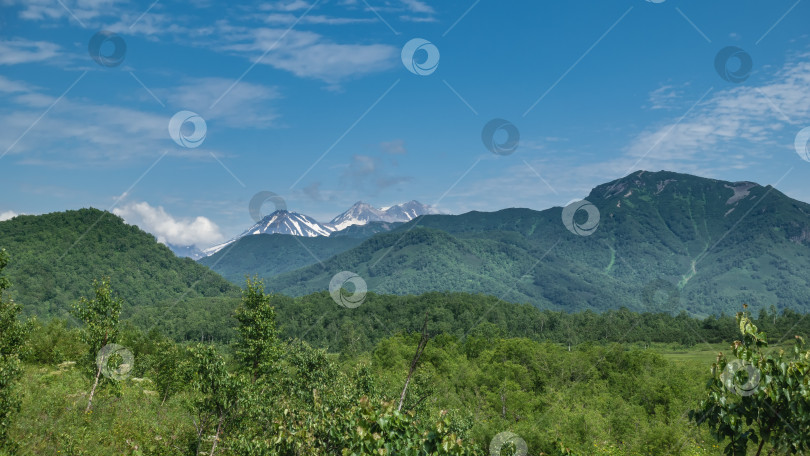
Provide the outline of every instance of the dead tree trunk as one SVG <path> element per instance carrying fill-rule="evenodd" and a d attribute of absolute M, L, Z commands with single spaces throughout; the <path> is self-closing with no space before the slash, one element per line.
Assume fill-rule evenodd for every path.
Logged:
<path fill-rule="evenodd" d="M 102 370 L 101 366 L 99 366 L 97 370 L 97 374 L 96 374 L 93 386 L 92 386 L 87 407 L 84 413 L 88 413 L 91 409 L 93 398 L 97 387 L 99 382 L 100 377 Z"/>
<path fill-rule="evenodd" d="M 217 427 L 216 434 L 214 438 L 213 446 L 212 447 L 209 456 L 213 456 L 215 453 L 221 432 L 222 426 L 223 421 L 225 412 L 221 411 Z"/>

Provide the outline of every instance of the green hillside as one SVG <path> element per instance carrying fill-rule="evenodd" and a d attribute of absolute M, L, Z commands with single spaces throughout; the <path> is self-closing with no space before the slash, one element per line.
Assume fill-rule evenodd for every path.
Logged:
<path fill-rule="evenodd" d="M 131 314 L 134 307 L 152 306 L 160 302 L 199 297 L 238 296 L 238 288 L 207 268 L 189 259 L 176 257 L 169 248 L 156 242 L 155 237 L 134 226 L 125 224 L 122 219 L 108 212 L 91 208 L 33 216 L 19 216 L 0 223 L 0 248 L 6 249 L 10 259 L 6 274 L 12 284 L 10 295 L 21 304 L 27 313 L 42 316 L 66 316 L 71 304 L 92 289 L 92 281 L 103 276 L 111 277 L 116 292 L 124 297 L 127 304 L 123 311 L 125 316 Z"/>
<path fill-rule="evenodd" d="M 389 231 L 403 223 L 371 222 L 364 225 L 353 225 L 333 233 L 328 237 L 296 237 L 279 234 L 263 234 L 246 236 L 215 253 L 198 261 L 239 286 L 244 280 L 246 275 L 257 275 L 261 277 L 270 277 L 318 263 L 358 245 L 365 239 L 376 234 Z"/>
<path fill-rule="evenodd" d="M 364 238 L 347 236 L 335 237 L 298 237 L 280 234 L 261 234 L 246 236 L 210 256 L 200 259 L 199 263 L 209 267 L 227 279 L 237 284 L 244 282 L 246 274 L 269 277 L 317 263 L 349 249 L 361 243 Z"/>
<path fill-rule="evenodd" d="M 579 236 L 568 231 L 561 221 L 562 207 L 545 210 L 509 209 L 491 213 L 473 212 L 457 216 L 441 215 L 423 216 L 388 233 L 378 234 L 354 248 L 321 263 L 273 277 L 265 276 L 271 289 L 286 294 L 301 295 L 326 289 L 333 274 L 347 269 L 364 277 L 370 290 L 380 293 L 416 294 L 434 290 L 459 291 L 490 294 L 514 302 L 527 302 L 543 308 L 574 310 L 602 310 L 626 306 L 637 311 L 686 311 L 699 315 L 722 312 L 734 313 L 742 301 L 757 309 L 771 307 L 805 310 L 810 307 L 810 248 L 810 205 L 791 199 L 775 189 L 745 182 L 733 183 L 675 173 L 642 171 L 595 188 L 586 199 L 600 210 L 600 225 L 592 236 Z"/>

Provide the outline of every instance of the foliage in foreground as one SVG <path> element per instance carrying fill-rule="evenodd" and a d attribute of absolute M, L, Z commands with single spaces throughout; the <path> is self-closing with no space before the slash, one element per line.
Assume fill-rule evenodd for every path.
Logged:
<path fill-rule="evenodd" d="M 706 424 L 719 441 L 729 441 L 724 450 L 726 455 L 745 456 L 750 443 L 757 447 L 756 456 L 760 456 L 766 443 L 778 454 L 802 454 L 810 448 L 810 351 L 805 351 L 803 338 L 796 336 L 794 349 L 787 353 L 783 349 L 775 354 L 766 352 L 767 342 L 765 333 L 759 331 L 746 313 L 739 313 L 737 319 L 742 339 L 734 342 L 732 349 L 736 360 L 730 360 L 721 352 L 712 367 L 712 377 L 708 385 L 708 397 L 701 402 L 699 410 L 690 412 L 690 417 L 699 424 Z"/>
<path fill-rule="evenodd" d="M 719 454 L 721 450 L 705 443 L 711 438 L 710 430 L 693 426 L 683 415 L 704 394 L 699 380 L 704 374 L 702 365 L 671 362 L 653 351 L 616 344 L 578 344 L 569 349 L 558 344 L 506 336 L 500 326 L 484 323 L 463 337 L 440 332 L 430 339 L 408 390 L 401 413 L 394 407 L 421 335 L 402 333 L 380 340 L 371 351 L 336 355 L 297 340 L 281 341 L 275 334 L 274 296 L 265 294 L 261 282 L 250 282 L 238 311 L 237 339 L 228 345 L 179 345 L 154 330 L 148 333 L 123 325 L 117 340 L 136 355 L 131 377 L 107 382 L 112 388 L 100 388 L 91 413 L 83 412 L 88 401 L 86 369 L 77 369 L 71 361 L 86 355 L 92 342 L 60 322 L 50 322 L 33 334 L 25 381 L 21 383 L 23 407 L 9 434 L 31 454 L 53 454 L 54 448 L 71 455 L 196 456 L 201 455 L 482 455 L 489 454 L 494 437 L 510 433 L 499 454 L 513 456 L 523 444 L 531 455 L 623 455 L 672 454 L 685 456 Z M 774 439 L 763 447 L 766 452 L 780 446 Z"/>
<path fill-rule="evenodd" d="M 0 449 L 6 447 L 14 449 L 14 444 L 8 439 L 8 433 L 13 413 L 19 410 L 20 401 L 14 385 L 21 373 L 20 357 L 23 349 L 28 326 L 19 322 L 19 316 L 22 310 L 18 304 L 5 296 L 4 292 L 9 286 L 9 281 L 1 274 L 7 263 L 5 250 L 0 250 Z"/>

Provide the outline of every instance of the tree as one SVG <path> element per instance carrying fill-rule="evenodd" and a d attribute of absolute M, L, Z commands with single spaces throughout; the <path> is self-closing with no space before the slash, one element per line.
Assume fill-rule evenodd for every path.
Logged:
<path fill-rule="evenodd" d="M 209 454 L 213 456 L 222 437 L 231 424 L 236 421 L 241 391 L 245 390 L 246 384 L 240 376 L 233 375 L 228 372 L 224 360 L 214 347 L 208 345 L 199 344 L 191 350 L 194 364 L 194 388 L 198 394 L 193 404 L 193 411 L 196 416 L 194 424 L 197 430 L 198 448 L 204 437 L 213 430 L 212 443 Z"/>
<path fill-rule="evenodd" d="M 276 314 L 274 309 L 270 304 L 270 297 L 264 293 L 264 286 L 261 280 L 247 278 L 246 287 L 243 291 L 241 303 L 234 315 L 239 324 L 237 329 L 239 336 L 236 346 L 236 354 L 243 366 L 252 376 L 254 383 L 261 374 L 268 372 L 274 362 L 278 360 L 281 354 L 278 338 L 278 331 L 276 325 Z"/>
<path fill-rule="evenodd" d="M 155 386 L 162 399 L 161 405 L 163 405 L 169 397 L 182 390 L 187 378 L 188 362 L 183 359 L 180 348 L 173 341 L 165 340 L 157 344 L 158 349 L 154 356 L 153 364 Z"/>
<path fill-rule="evenodd" d="M 708 385 L 707 398 L 701 401 L 699 409 L 690 411 L 690 419 L 699 425 L 706 424 L 718 441 L 730 440 L 725 449 L 725 455 L 744 456 L 750 442 L 757 446 L 756 455 L 761 455 L 766 442 L 772 448 L 768 454 L 801 454 L 810 448 L 810 351 L 804 351 L 804 340 L 796 335 L 795 346 L 791 352 L 766 353 L 767 344 L 766 337 L 752 322 L 747 312 L 737 314 L 737 320 L 742 339 L 734 342 L 732 349 L 737 360 L 729 361 L 721 352 L 712 367 L 712 377 Z"/>
<path fill-rule="evenodd" d="M 102 373 L 105 363 L 96 361 L 100 351 L 109 344 L 113 343 L 117 340 L 119 331 L 119 321 L 122 304 L 122 299 L 113 297 L 109 278 L 104 278 L 93 283 L 95 298 L 90 300 L 83 297 L 73 308 L 73 314 L 85 323 L 85 327 L 82 333 L 82 339 L 89 347 L 85 363 L 85 367 L 95 372 L 94 381 L 89 397 L 86 412 L 91 410 L 93 398 L 97 388 L 102 380 Z M 108 362 L 109 358 L 102 361 Z"/>
<path fill-rule="evenodd" d="M 8 448 L 13 449 L 14 445 L 9 439 L 8 435 L 12 414 L 19 410 L 20 400 L 15 394 L 14 385 L 19 378 L 22 372 L 20 360 L 31 324 L 20 322 L 19 317 L 21 310 L 21 306 L 12 300 L 5 297 L 4 292 L 10 285 L 9 281 L 4 277 L 0 275 L 0 448 Z M 0 274 L 7 265 L 7 258 L 5 250 L 0 250 Z"/>

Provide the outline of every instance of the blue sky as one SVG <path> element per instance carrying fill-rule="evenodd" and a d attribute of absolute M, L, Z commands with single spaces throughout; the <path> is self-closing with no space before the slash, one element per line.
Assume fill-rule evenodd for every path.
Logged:
<path fill-rule="evenodd" d="M 535 2 L 380 0 L 294 0 L 231 4 L 211 0 L 126 2 L 111 0 L 0 0 L 0 218 L 93 206 L 112 210 L 170 243 L 205 246 L 230 237 L 252 224 L 247 203 L 259 190 L 282 195 L 290 209 L 326 222 L 359 199 L 380 207 L 415 199 L 451 213 L 517 207 L 542 209 L 585 196 L 592 187 L 638 169 L 679 171 L 728 180 L 749 180 L 773 185 L 795 198 L 810 202 L 810 164 L 797 154 L 793 140 L 810 122 L 810 1 L 623 1 Z M 205 137 L 200 147 L 182 147 L 169 136 L 169 120 L 180 111 L 196 112 L 206 123 Z M 507 155 L 492 154 L 482 142 L 482 128 L 496 117 L 512 123 L 521 136 L 516 151 Z M 438 49 L 438 65 L 419 75 L 404 66 L 401 49 L 412 39 L 426 40 Z M 731 45 L 750 56 L 754 66 L 737 83 L 724 80 L 714 66 L 717 53 Z M 127 45 L 118 66 L 104 66 L 91 59 L 88 43 L 101 30 Z M 406 61 L 420 65 L 428 54 L 424 48 Z M 108 39 L 99 54 L 110 55 L 115 45 Z M 731 58 L 725 68 L 734 74 L 740 61 Z M 503 129 L 494 136 L 497 144 L 507 140 Z M 194 131 L 187 123 L 179 134 L 188 137 Z"/>

